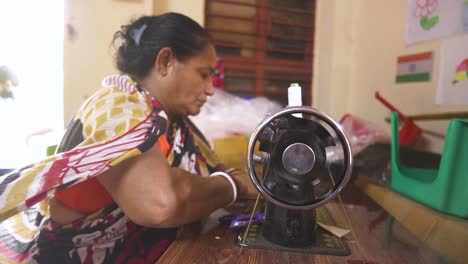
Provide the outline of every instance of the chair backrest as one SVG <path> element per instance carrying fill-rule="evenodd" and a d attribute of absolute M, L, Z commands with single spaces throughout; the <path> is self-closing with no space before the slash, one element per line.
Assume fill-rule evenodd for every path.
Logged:
<path fill-rule="evenodd" d="M 440 164 L 439 174 L 442 178 L 447 180 L 446 187 L 448 191 L 457 194 L 465 193 L 468 186 L 468 120 L 456 119 L 452 119 L 449 124 L 446 135 L 444 147 Z"/>
<path fill-rule="evenodd" d="M 391 134 L 392 138 L 391 143 L 391 158 L 397 166 L 398 167 L 400 167 L 399 143 L 399 126 L 398 122 L 399 122 L 398 114 L 396 112 L 392 112 L 390 113 L 391 123 Z"/>
<path fill-rule="evenodd" d="M 396 179 L 407 178 L 411 178 L 416 181 L 420 182 L 424 182 L 428 183 L 436 181 L 440 181 L 437 176 L 438 172 L 437 170 L 439 167 L 436 169 L 428 164 L 420 164 L 416 166 L 410 166 L 410 167 L 403 165 L 400 159 L 400 145 L 403 145 L 398 138 L 402 135 L 399 131 L 399 117 L 397 113 L 393 112 L 391 114 L 391 129 L 392 133 L 391 148 L 392 178 L 392 186 Z M 415 163 L 408 160 L 407 160 L 407 163 Z M 433 160 L 427 160 L 427 162 L 431 162 Z"/>
<path fill-rule="evenodd" d="M 439 168 L 438 170 L 434 170 L 418 168 L 409 168 L 401 164 L 398 137 L 398 115 L 395 113 L 391 113 L 391 119 L 392 139 L 391 143 L 392 167 L 392 180 L 391 184 L 393 189 L 422 203 L 431 207 L 447 213 L 462 217 L 468 217 L 468 193 L 466 190 L 468 187 L 468 120 L 454 119 L 451 120 L 448 127 Z"/>

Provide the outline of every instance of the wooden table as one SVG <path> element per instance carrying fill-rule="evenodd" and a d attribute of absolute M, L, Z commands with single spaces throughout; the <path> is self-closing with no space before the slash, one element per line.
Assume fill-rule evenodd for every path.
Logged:
<path fill-rule="evenodd" d="M 406 227 L 411 233 L 429 247 L 443 256 L 448 263 L 467 263 L 468 255 L 467 244 L 468 246 L 468 219 L 451 216 L 447 214 L 441 213 L 397 193 L 388 188 L 372 183 L 361 176 L 356 182 L 356 186 L 382 207 L 402 225 Z"/>
<path fill-rule="evenodd" d="M 275 251 L 241 248 L 236 245 L 235 240 L 236 232 L 223 226 L 219 226 L 207 233 L 203 234 L 188 233 L 183 235 L 175 241 L 157 263 L 172 263 L 176 264 L 183 263 L 278 263 L 348 263 L 353 264 L 368 263 L 437 263 L 438 258 L 436 254 L 420 242 L 405 229 L 397 224 L 394 228 L 394 240 L 390 247 L 385 247 L 383 242 L 384 238 L 384 225 L 375 223 L 384 210 L 355 187 L 350 184 L 341 196 L 343 206 L 337 197 L 326 206 L 339 228 L 353 229 L 355 236 L 349 234 L 344 238 L 351 251 L 351 256 L 331 256 L 295 253 L 283 251 Z M 348 216 L 351 228 L 347 223 L 343 208 Z"/>

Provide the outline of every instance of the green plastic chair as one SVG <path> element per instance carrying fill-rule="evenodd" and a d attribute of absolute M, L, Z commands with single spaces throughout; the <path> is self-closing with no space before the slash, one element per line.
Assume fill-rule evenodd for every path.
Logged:
<path fill-rule="evenodd" d="M 392 171 L 391 188 L 398 192 L 425 205 L 445 213 L 465 218 L 468 216 L 468 120 L 456 119 L 451 120 L 448 127 L 441 159 L 440 163 L 439 170 L 416 168 L 407 167 L 400 163 L 399 151 L 398 114 L 392 111 L 391 116 L 391 128 L 392 132 L 391 151 L 391 159 Z"/>

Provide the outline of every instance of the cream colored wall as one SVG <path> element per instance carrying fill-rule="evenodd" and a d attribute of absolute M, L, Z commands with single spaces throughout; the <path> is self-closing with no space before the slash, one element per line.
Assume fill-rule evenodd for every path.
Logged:
<path fill-rule="evenodd" d="M 348 94 L 350 85 L 350 71 L 349 62 L 351 62 L 351 48 L 352 36 L 349 25 L 351 22 L 351 13 L 349 11 L 352 7 L 352 1 L 325 1 L 319 0 L 317 3 L 315 38 L 314 66 L 313 83 L 313 106 L 337 119 L 343 115 L 349 108 Z"/>
<path fill-rule="evenodd" d="M 202 25 L 204 25 L 204 16 L 205 0 L 154 0 L 153 11 L 155 15 L 161 14 L 167 12 L 175 12 L 183 14 L 190 17 Z"/>
<path fill-rule="evenodd" d="M 350 113 L 366 119 L 389 131 L 389 127 L 383 118 L 390 112 L 374 98 L 374 92 L 379 91 L 387 99 L 406 114 L 416 114 L 462 110 L 468 107 L 457 107 L 436 105 L 435 100 L 438 78 L 438 71 L 441 41 L 437 40 L 406 46 L 405 42 L 406 0 L 391 1 L 383 0 L 318 0 L 318 8 L 314 79 L 313 104 L 316 108 L 331 114 L 334 118 L 338 119 L 345 113 Z M 416 53 L 425 51 L 434 51 L 434 64 L 432 80 L 428 82 L 405 84 L 396 84 L 394 80 L 396 72 L 396 58 L 400 55 Z M 431 132 L 444 135 L 449 121 L 418 121 L 418 125 L 423 128 L 423 140 L 418 142 L 419 147 L 438 152 L 442 151 L 444 138 L 440 136 L 433 136 Z"/>
<path fill-rule="evenodd" d="M 65 3 L 65 22 L 71 26 L 76 33 L 75 38 L 70 38 L 68 27 L 67 25 L 65 29 L 64 54 L 64 114 L 65 124 L 67 124 L 84 99 L 99 88 L 102 78 L 109 74 L 117 72 L 113 63 L 113 49 L 110 44 L 114 33 L 122 25 L 134 18 L 144 14 L 151 14 L 153 6 L 153 0 L 82 0 L 80 1 L 68 0 Z"/>

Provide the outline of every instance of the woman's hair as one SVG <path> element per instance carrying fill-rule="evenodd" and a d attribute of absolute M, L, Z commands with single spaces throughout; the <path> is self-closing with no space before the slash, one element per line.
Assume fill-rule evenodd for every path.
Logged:
<path fill-rule="evenodd" d="M 122 41 L 116 55 L 116 61 L 117 67 L 121 72 L 139 80 L 143 79 L 150 71 L 158 54 L 161 49 L 167 47 L 171 48 L 177 60 L 183 62 L 195 55 L 206 47 L 212 40 L 210 36 L 197 22 L 186 16 L 176 13 L 168 13 L 157 16 L 143 16 L 121 27 L 121 29 L 114 34 L 113 43 L 115 45 L 116 40 L 121 39 Z"/>

